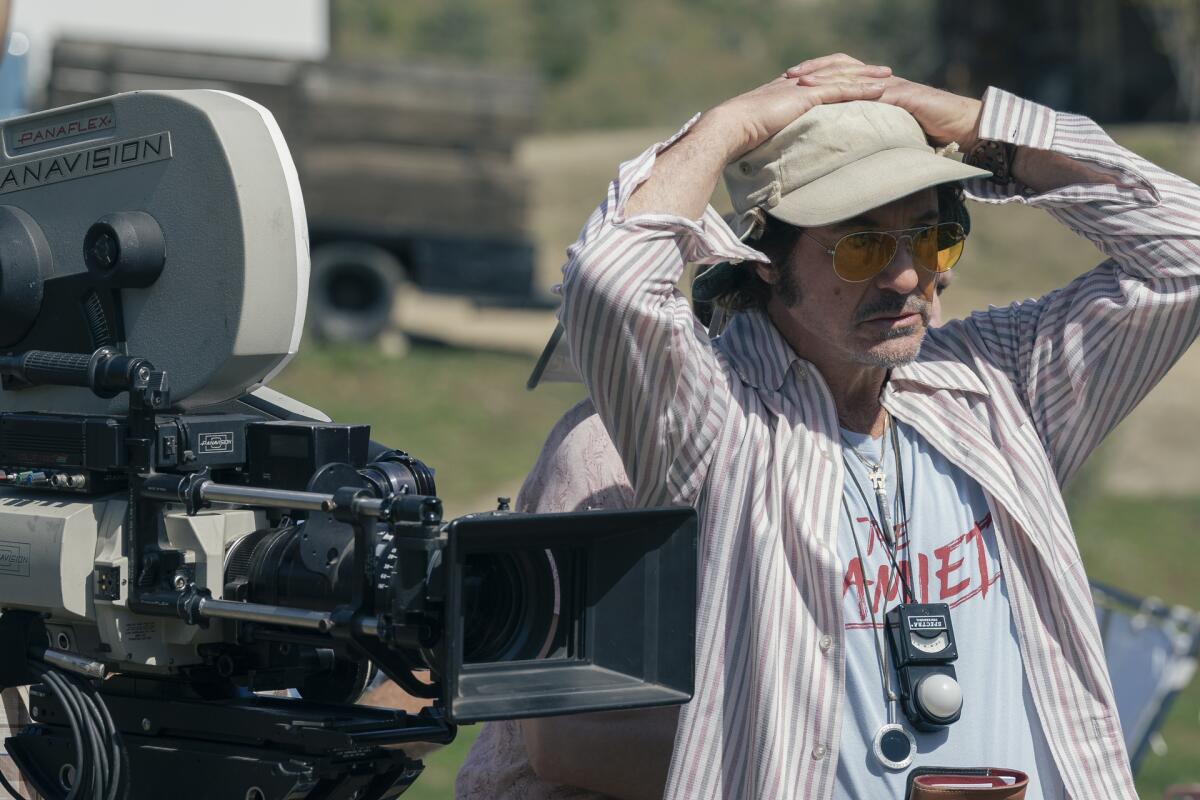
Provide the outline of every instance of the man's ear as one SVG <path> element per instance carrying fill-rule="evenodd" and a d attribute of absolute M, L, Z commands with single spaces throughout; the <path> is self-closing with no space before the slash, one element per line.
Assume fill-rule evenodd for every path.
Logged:
<path fill-rule="evenodd" d="M 777 279 L 777 272 L 774 266 L 768 262 L 762 262 L 757 261 L 749 262 L 744 268 L 753 269 L 759 278 L 767 284 L 774 285 Z"/>

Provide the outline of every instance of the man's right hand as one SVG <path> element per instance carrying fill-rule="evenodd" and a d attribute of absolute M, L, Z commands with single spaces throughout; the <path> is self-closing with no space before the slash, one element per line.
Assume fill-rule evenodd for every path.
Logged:
<path fill-rule="evenodd" d="M 724 102 L 705 113 L 689 132 L 658 156 L 652 174 L 632 195 L 625 209 L 626 217 L 649 213 L 671 214 L 696 219 L 701 216 L 726 165 L 764 142 L 813 107 L 822 104 L 859 100 L 879 100 L 885 89 L 884 80 L 891 76 L 891 68 L 865 64 L 844 54 L 834 54 L 802 63 L 791 70 L 804 69 L 803 81 L 785 74 L 757 88 Z"/>

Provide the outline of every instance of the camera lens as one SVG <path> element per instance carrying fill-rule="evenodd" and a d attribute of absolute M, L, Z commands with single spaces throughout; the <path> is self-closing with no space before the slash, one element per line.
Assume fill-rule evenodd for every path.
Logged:
<path fill-rule="evenodd" d="M 463 663 L 482 663 L 544 658 L 555 645 L 560 607 L 560 592 L 556 562 L 548 549 L 510 552 L 473 554 L 466 558 L 462 590 L 464 614 Z"/>

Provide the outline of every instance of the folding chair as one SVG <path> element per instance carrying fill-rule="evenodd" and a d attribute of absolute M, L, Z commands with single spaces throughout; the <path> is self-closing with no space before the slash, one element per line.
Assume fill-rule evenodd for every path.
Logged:
<path fill-rule="evenodd" d="M 1131 759 L 1132 770 L 1136 773 L 1156 737 L 1174 700 L 1193 678 L 1200 655 L 1200 613 L 1181 606 L 1168 607 L 1155 598 L 1141 598 L 1110 586 L 1092 582 L 1092 591 L 1126 745 Z"/>

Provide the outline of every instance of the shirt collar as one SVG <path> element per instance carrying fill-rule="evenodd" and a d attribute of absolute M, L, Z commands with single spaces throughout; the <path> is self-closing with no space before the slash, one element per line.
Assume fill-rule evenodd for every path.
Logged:
<path fill-rule="evenodd" d="M 788 372 L 794 363 L 803 362 L 782 336 L 764 312 L 759 310 L 750 310 L 745 312 L 734 314 L 723 334 L 716 341 L 717 347 L 724 351 L 742 381 L 755 388 L 778 392 Z"/>
<path fill-rule="evenodd" d="M 724 333 L 716 341 L 716 346 L 724 352 L 742 381 L 755 388 L 779 392 L 790 369 L 799 364 L 802 368 L 808 364 L 796 354 L 764 312 L 756 309 L 733 315 Z M 918 358 L 911 363 L 894 369 L 889 384 L 889 390 L 902 390 L 908 386 L 921 387 L 930 390 L 949 390 L 988 395 L 986 386 L 964 360 L 965 356 L 955 352 L 946 337 L 934 329 L 926 335 Z"/>
<path fill-rule="evenodd" d="M 975 371 L 969 365 L 971 356 L 965 352 L 959 353 L 953 345 L 958 339 L 944 335 L 950 330 L 959 326 L 962 322 L 953 322 L 943 329 L 934 329 L 927 333 L 917 359 L 906 365 L 893 369 L 888 389 L 903 390 L 908 384 L 931 390 L 950 390 L 988 396 L 990 392 Z"/>

